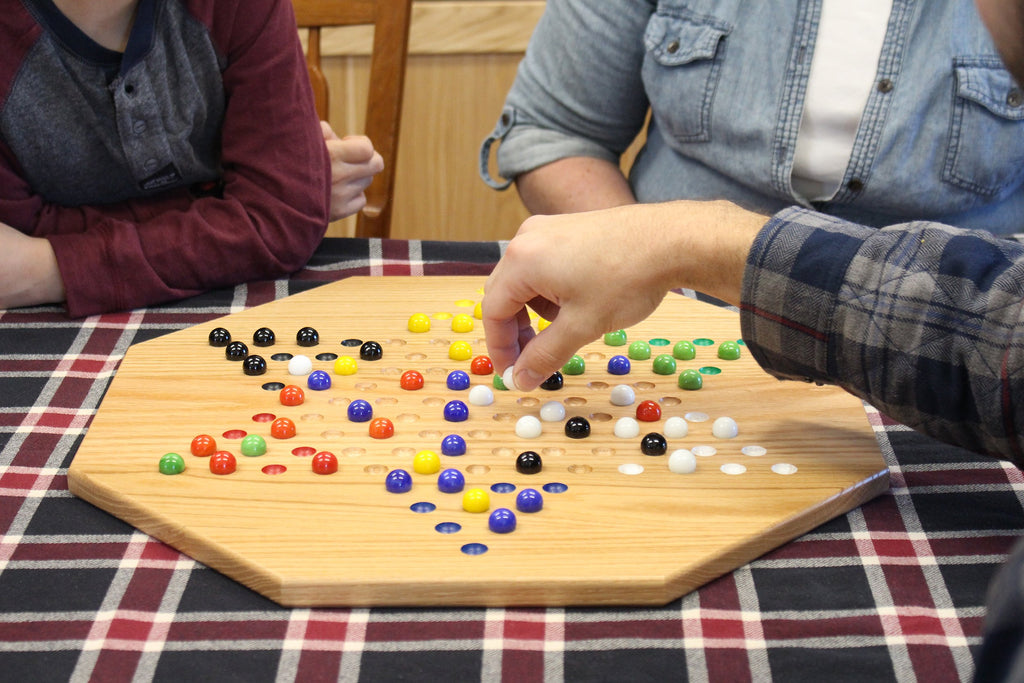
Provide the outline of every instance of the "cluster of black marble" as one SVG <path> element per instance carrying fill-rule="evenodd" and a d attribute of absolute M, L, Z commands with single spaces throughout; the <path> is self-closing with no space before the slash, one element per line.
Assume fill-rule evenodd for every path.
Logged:
<path fill-rule="evenodd" d="M 251 376 L 263 375 L 267 370 L 266 360 L 258 354 L 250 354 L 248 346 L 242 341 L 233 341 L 229 329 L 218 327 L 209 332 L 208 341 L 211 346 L 225 349 L 225 355 L 228 360 L 241 362 L 245 374 Z M 381 344 L 375 341 L 364 341 L 357 339 L 347 339 L 342 341 L 343 346 L 360 347 L 360 358 L 365 361 L 375 361 L 383 358 L 383 350 Z M 301 347 L 307 348 L 317 346 L 320 342 L 320 334 L 315 328 L 307 326 L 300 328 L 296 334 L 296 343 Z M 252 342 L 253 346 L 266 348 L 276 344 L 276 333 L 268 327 L 261 327 L 253 333 Z M 336 359 L 336 354 L 320 354 L 317 359 Z M 284 358 L 286 354 L 275 355 L 274 359 Z"/>

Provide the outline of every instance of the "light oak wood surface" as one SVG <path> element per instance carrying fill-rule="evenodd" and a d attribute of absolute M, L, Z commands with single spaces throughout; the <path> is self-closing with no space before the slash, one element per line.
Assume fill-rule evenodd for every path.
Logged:
<path fill-rule="evenodd" d="M 606 372 L 607 359 L 626 350 L 596 342 L 585 347 L 586 374 L 567 377 L 563 390 L 525 394 L 497 391 L 493 406 L 471 408 L 466 423 L 445 422 L 443 404 L 467 394 L 445 389 L 446 373 L 471 364 L 447 358 L 451 341 L 467 341 L 476 355 L 486 353 L 482 330 L 453 333 L 448 315 L 473 312 L 484 280 L 476 277 L 387 278 L 363 277 L 341 281 L 130 347 L 69 469 L 70 491 L 285 606 L 444 605 L 571 605 L 664 604 L 880 494 L 888 486 L 887 470 L 861 402 L 838 389 L 778 381 L 761 371 L 747 353 L 735 361 L 718 360 L 715 345 L 699 347 L 697 359 L 679 363 L 681 369 L 718 366 L 699 391 L 680 390 L 674 376 L 655 375 L 649 361 L 634 361 L 630 375 L 618 377 Z M 468 452 L 441 460 L 465 473 L 468 488 L 507 482 L 519 489 L 557 482 L 569 487 L 564 493 L 545 493 L 543 511 L 518 514 L 518 528 L 508 535 L 489 531 L 486 514 L 462 511 L 460 494 L 440 493 L 434 475 L 415 474 L 412 492 L 392 495 L 383 488 L 387 471 L 410 468 L 416 451 L 436 450 L 449 432 L 466 436 Z M 664 415 L 641 432 L 661 430 L 666 417 L 702 411 L 711 419 L 691 422 L 689 436 L 671 440 L 668 451 L 708 444 L 718 450 L 689 475 L 672 474 L 666 456 L 643 456 L 637 439 L 619 439 L 612 432 L 616 418 L 634 414 L 636 406 L 613 406 L 608 399 L 612 385 L 632 384 L 638 400 L 658 400 Z M 339 342 L 351 338 L 380 341 L 385 352 L 381 361 L 362 361 L 353 376 L 334 375 L 331 390 L 306 392 L 305 404 L 285 407 L 265 383 L 303 384 L 305 378 L 288 376 L 286 361 L 270 359 L 274 353 L 359 355 Z M 630 340 L 709 338 L 718 342 L 739 338 L 737 313 L 671 294 L 648 320 L 629 330 Z M 270 326 L 278 335 L 274 348 L 249 350 L 268 357 L 269 372 L 252 378 L 207 342 L 209 330 L 220 325 L 248 343 L 255 328 Z M 567 439 L 561 423 L 546 423 L 540 439 L 517 438 L 514 423 L 552 399 L 564 403 L 569 415 L 587 416 L 594 430 L 588 439 Z M 211 434 L 240 461 L 235 475 L 211 475 L 205 458 L 189 455 L 189 443 L 198 434 Z M 366 424 L 347 421 L 346 405 L 359 397 L 371 402 L 376 416 L 392 419 L 397 433 L 389 439 L 370 439 Z M 335 475 L 315 475 L 299 447 L 333 451 L 342 465 Z M 288 440 L 272 439 L 267 423 L 253 420 L 263 412 L 295 419 L 299 434 Z M 238 429 L 267 436 L 269 452 L 261 457 L 240 456 L 238 435 L 222 435 Z M 526 475 L 515 472 L 515 458 L 522 450 L 536 450 L 544 461 L 542 473 Z M 170 450 L 184 455 L 188 469 L 178 476 L 158 473 L 158 460 Z M 717 439 L 710 432 L 713 418 L 734 417 L 741 433 L 734 439 Z M 320 330 L 321 342 L 313 350 L 296 346 L 294 332 L 309 324 Z M 407 369 L 420 369 L 428 385 L 420 391 L 401 390 L 398 378 Z M 433 316 L 431 332 L 410 334 L 406 321 L 415 312 Z M 491 508 L 514 507 L 515 493 L 491 493 Z M 490 550 L 474 557 L 459 550 L 466 543 L 485 543 Z M 463 529 L 452 535 L 434 531 L 441 522 L 457 522 Z M 728 462 L 745 465 L 746 473 L 731 476 L 720 469 Z M 770 468 L 779 463 L 794 465 L 797 473 L 780 476 Z M 759 458 L 741 453 L 748 444 L 767 449 Z M 417 502 L 434 503 L 433 513 L 411 512 Z M 641 465 L 642 474 L 622 474 L 621 465 Z M 263 473 L 268 464 L 287 468 L 281 475 Z M 333 362 L 316 360 L 313 366 L 330 372 Z M 474 376 L 474 384 L 491 383 L 491 376 Z"/>

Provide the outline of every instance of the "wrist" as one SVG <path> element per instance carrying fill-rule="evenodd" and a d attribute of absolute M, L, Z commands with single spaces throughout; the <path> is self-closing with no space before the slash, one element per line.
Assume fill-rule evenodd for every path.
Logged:
<path fill-rule="evenodd" d="M 35 279 L 42 303 L 52 303 L 63 302 L 66 298 L 66 294 L 63 279 L 61 275 L 55 253 L 48 239 L 44 238 L 35 238 L 34 244 L 35 252 Z"/>
<path fill-rule="evenodd" d="M 670 249 L 662 258 L 671 270 L 665 278 L 674 288 L 684 288 L 696 290 L 735 305 L 739 306 L 747 258 L 755 238 L 768 220 L 766 216 L 749 211 L 727 201 L 696 202 L 692 201 L 679 201 L 662 205 L 664 212 L 660 221 L 671 236 L 669 240 Z"/>

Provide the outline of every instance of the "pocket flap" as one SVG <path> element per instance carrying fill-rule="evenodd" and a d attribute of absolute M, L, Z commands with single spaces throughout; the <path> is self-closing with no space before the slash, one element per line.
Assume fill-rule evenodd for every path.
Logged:
<path fill-rule="evenodd" d="M 958 61 L 955 66 L 957 87 L 957 95 L 981 105 L 997 116 L 1011 120 L 1024 120 L 1024 91 L 1017 85 L 1008 71 L 998 61 L 994 60 L 973 60 L 969 62 Z"/>
<path fill-rule="evenodd" d="M 645 32 L 645 47 L 654 59 L 664 66 L 674 66 L 700 60 L 713 59 L 720 42 L 731 30 L 731 25 L 706 17 L 689 17 L 661 14 L 656 14 L 651 17 Z"/>

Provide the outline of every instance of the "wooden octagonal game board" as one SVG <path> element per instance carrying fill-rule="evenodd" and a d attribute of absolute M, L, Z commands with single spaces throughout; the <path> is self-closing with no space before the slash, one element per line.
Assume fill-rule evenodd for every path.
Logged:
<path fill-rule="evenodd" d="M 479 319 L 471 331 L 453 331 L 453 315 L 473 314 L 485 281 L 479 277 L 381 278 L 350 278 L 130 347 L 68 472 L 71 492 L 285 606 L 664 604 L 878 495 L 888 486 L 888 473 L 860 401 L 836 388 L 778 381 L 762 371 L 742 346 L 739 360 L 720 360 L 718 345 L 739 338 L 738 314 L 671 293 L 649 319 L 626 331 L 629 339 L 651 342 L 652 357 L 671 352 L 676 340 L 700 340 L 695 360 L 679 360 L 675 374 L 655 374 L 652 360 L 633 360 L 627 375 L 609 374 L 608 360 L 628 350 L 596 341 L 581 350 L 586 372 L 565 377 L 562 389 L 525 394 L 495 389 L 493 405 L 470 404 L 467 390 L 449 390 L 445 379 L 454 369 L 469 372 L 472 384 L 493 387 L 493 376 L 470 373 L 471 361 L 449 358 L 452 343 L 467 342 L 473 357 L 487 354 Z M 452 433 L 465 438 L 465 455 L 438 455 L 442 466 L 462 472 L 467 489 L 481 489 L 489 495 L 489 512 L 466 512 L 462 493 L 441 492 L 437 475 L 414 472 L 414 456 L 425 449 L 441 454 L 442 439 Z M 667 455 L 644 455 L 638 438 L 615 437 L 613 427 L 646 400 L 656 401 L 663 413 L 658 421 L 640 423 L 642 434 L 662 431 L 669 416 L 688 417 L 686 436 L 669 438 Z M 590 421 L 591 435 L 578 440 L 565 437 L 563 421 L 543 422 L 539 438 L 516 436 L 517 422 L 552 400 Z M 207 340 L 214 327 L 223 327 L 267 360 L 267 373 L 251 377 Z M 197 435 L 209 435 L 238 461 L 234 474 L 212 474 L 208 457 L 191 455 L 190 444 Z M 395 426 L 390 438 L 370 438 L 367 423 L 348 420 L 348 404 L 362 398 Z M 308 389 L 306 376 L 288 374 L 288 357 L 302 354 L 330 375 L 331 387 Z M 682 447 L 698 454 L 696 472 L 677 475 L 668 469 L 669 454 Z M 503 534 L 489 529 L 490 511 L 508 508 L 516 517 L 515 530 Z M 313 452 L 331 451 L 340 463 L 336 474 L 317 474 L 311 467 Z M 540 493 L 544 506 L 537 512 L 516 512 L 516 496 L 527 487 Z M 411 491 L 387 492 L 384 479 L 398 468 L 411 473 Z M 241 455 L 241 438 L 248 433 L 264 436 L 268 451 L 258 456 Z M 541 472 L 521 475 L 514 463 L 527 449 L 541 455 Z M 676 377 L 685 369 L 702 369 L 703 387 L 695 391 L 679 389 Z M 157 463 L 169 451 L 182 455 L 186 469 L 179 474 L 161 474 Z M 637 402 L 626 407 L 611 404 L 610 390 L 621 383 L 633 387 Z M 361 360 L 354 340 L 379 342 L 384 353 L 378 361 Z M 292 418 L 297 434 L 289 439 L 273 438 L 270 419 Z M 306 400 L 299 406 L 281 405 L 280 386 L 302 386 Z M 720 416 L 736 420 L 737 437 L 714 437 L 711 424 Z M 445 405 L 452 400 L 464 401 L 470 415 L 461 423 L 445 420 Z M 399 377 L 410 368 L 423 373 L 425 386 L 418 390 L 402 389 Z M 320 333 L 316 347 L 299 347 L 295 332 L 310 325 Z M 357 358 L 355 375 L 334 374 L 335 356 Z M 412 334 L 407 323 L 416 312 L 430 316 L 430 331 Z M 252 335 L 261 326 L 275 331 L 272 347 L 254 347 Z"/>

